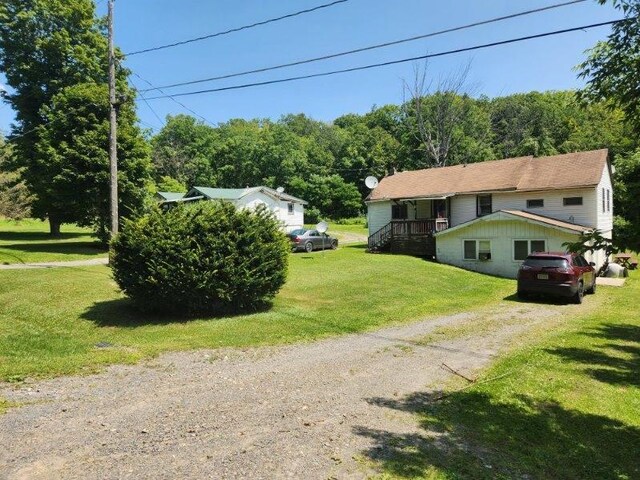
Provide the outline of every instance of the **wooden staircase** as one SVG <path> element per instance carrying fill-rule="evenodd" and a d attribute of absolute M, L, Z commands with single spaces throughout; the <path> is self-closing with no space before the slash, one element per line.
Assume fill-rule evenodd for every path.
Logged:
<path fill-rule="evenodd" d="M 368 237 L 368 248 L 369 252 L 375 253 L 388 250 L 391 244 L 392 236 L 392 221 Z"/>

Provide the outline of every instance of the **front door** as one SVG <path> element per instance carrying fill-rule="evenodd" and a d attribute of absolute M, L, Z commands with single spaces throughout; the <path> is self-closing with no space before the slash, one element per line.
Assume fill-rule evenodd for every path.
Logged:
<path fill-rule="evenodd" d="M 392 205 L 392 219 L 395 220 L 403 220 L 408 219 L 408 210 L 406 202 L 401 204 L 396 204 Z"/>
<path fill-rule="evenodd" d="M 446 199 L 437 199 L 432 201 L 432 218 L 436 219 L 439 218 L 447 218 L 446 203 Z"/>

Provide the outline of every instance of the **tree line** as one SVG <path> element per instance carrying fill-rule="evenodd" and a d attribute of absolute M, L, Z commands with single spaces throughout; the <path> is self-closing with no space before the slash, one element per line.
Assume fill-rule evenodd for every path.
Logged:
<path fill-rule="evenodd" d="M 528 155 L 540 156 L 609 147 L 612 158 L 630 154 L 637 145 L 624 121 L 623 113 L 602 101 L 580 106 L 574 91 L 513 94 L 492 99 L 438 91 L 421 98 L 423 126 L 419 128 L 414 106 L 405 104 L 376 107 L 364 115 L 348 114 L 327 123 L 312 119 L 303 114 L 287 115 L 277 121 L 236 119 L 211 127 L 188 115 L 168 116 L 166 124 L 151 140 L 154 180 L 161 188 L 185 189 L 190 186 L 242 187 L 248 185 L 283 186 L 288 193 L 310 201 L 312 215 L 334 218 L 354 216 L 363 213 L 363 200 L 369 192 L 363 181 L 369 175 L 380 177 L 399 171 L 429 168 L 435 164 L 449 165 Z M 424 145 L 419 130 L 438 132 L 448 128 L 452 130 L 448 151 L 439 155 Z M 461 112 L 450 126 L 437 113 L 437 103 L 449 103 Z"/>
<path fill-rule="evenodd" d="M 616 24 L 608 40 L 595 46 L 578 70 L 589 82 L 583 91 L 534 92 L 491 98 L 464 93 L 464 72 L 437 85 L 431 92 L 423 87 L 429 71 L 418 69 L 414 83 L 403 85 L 407 95 L 398 104 L 374 107 L 366 114 L 347 114 L 326 123 L 301 114 L 288 114 L 279 119 L 233 119 L 212 127 L 188 115 L 169 116 L 163 128 L 155 135 L 139 127 L 135 107 L 135 92 L 128 83 L 129 72 L 123 65 L 123 56 L 119 53 L 118 83 L 120 208 L 123 216 L 133 216 L 153 203 L 152 193 L 159 190 L 186 190 L 189 186 L 236 187 L 262 185 L 285 188 L 286 192 L 309 201 L 308 220 L 357 216 L 364 212 L 365 176 L 381 177 L 402 171 L 528 155 L 539 156 L 608 147 L 616 168 L 616 235 L 630 248 L 640 249 L 640 219 L 635 203 L 640 193 L 640 102 L 634 88 L 639 82 L 637 45 L 640 37 L 638 0 L 613 0 L 614 5 L 625 14 L 626 21 Z M 16 216 L 29 204 L 33 216 L 49 219 L 52 234 L 57 234 L 62 223 L 73 222 L 92 226 L 102 238 L 108 237 L 108 108 L 105 21 L 97 17 L 93 0 L 6 0 L 0 4 L 0 67 L 12 91 L 1 96 L 16 112 L 16 121 L 8 141 L 0 144 L 0 214 Z"/>

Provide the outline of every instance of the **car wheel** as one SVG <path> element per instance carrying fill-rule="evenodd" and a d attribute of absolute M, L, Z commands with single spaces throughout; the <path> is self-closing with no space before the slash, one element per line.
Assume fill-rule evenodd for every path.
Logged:
<path fill-rule="evenodd" d="M 336 242 L 335 240 L 331 242 L 330 248 L 333 250 L 337 249 L 338 245 L 337 240 Z"/>
<path fill-rule="evenodd" d="M 596 281 L 594 278 L 594 281 L 590 289 L 587 290 L 586 293 L 591 294 L 595 294 L 596 292 Z"/>
<path fill-rule="evenodd" d="M 573 298 L 573 302 L 577 304 L 581 304 L 583 299 L 584 293 L 584 287 L 583 282 L 579 282 L 577 291 L 576 292 Z"/>
<path fill-rule="evenodd" d="M 307 253 L 311 253 L 313 250 L 313 246 L 312 242 L 307 242 L 304 246 L 304 248 Z"/>

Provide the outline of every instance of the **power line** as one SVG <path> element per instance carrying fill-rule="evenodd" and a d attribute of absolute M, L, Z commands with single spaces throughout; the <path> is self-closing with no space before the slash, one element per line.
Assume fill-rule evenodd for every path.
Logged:
<path fill-rule="evenodd" d="M 135 84 L 132 83 L 135 90 L 139 95 L 150 110 L 159 122 L 161 126 L 161 128 L 164 124 L 164 122 L 147 100 L 141 90 L 137 88 Z M 156 127 L 151 127 L 152 128 L 156 129 L 154 128 Z"/>
<path fill-rule="evenodd" d="M 353 54 L 387 47 L 432 37 L 476 27 L 545 11 L 584 2 L 587 0 L 573 0 L 566 2 L 552 5 L 476 22 L 460 26 L 398 40 L 383 43 L 313 58 L 267 67 L 190 81 L 165 85 L 157 88 L 165 88 L 165 89 L 231 78 L 257 73 L 261 73 L 293 66 L 311 63 Z M 157 89 L 150 88 L 141 91 L 146 92 L 155 90 Z"/>
<path fill-rule="evenodd" d="M 288 82 L 321 77 L 370 69 L 414 61 L 421 60 L 477 50 L 529 40 L 582 30 L 594 28 L 602 26 L 611 25 L 624 21 L 624 19 L 615 20 L 555 31 L 484 44 L 436 53 L 373 64 L 313 74 L 297 76 L 273 80 L 203 90 L 198 91 L 177 93 L 171 95 L 171 97 L 179 97 L 188 96 L 254 87 Z M 167 98 L 168 94 L 147 98 L 148 101 Z"/>
<path fill-rule="evenodd" d="M 135 76 L 147 84 L 155 89 L 160 91 L 164 96 L 160 98 L 168 98 L 170 99 L 187 111 L 199 118 L 206 123 L 212 126 L 216 126 L 214 124 L 204 117 L 185 105 L 181 102 L 175 99 L 173 95 L 167 94 L 160 88 L 155 88 L 153 84 L 135 72 L 132 72 Z M 148 98 L 143 100 L 148 104 Z"/>
<path fill-rule="evenodd" d="M 211 34 L 186 40 L 158 46 L 127 53 L 126 56 L 131 56 L 165 49 L 200 41 L 229 34 L 279 21 L 334 6 L 348 1 L 350 0 L 336 0 L 332 2 L 311 8 L 295 12 L 278 17 L 273 18 L 247 25 L 242 26 Z"/>

